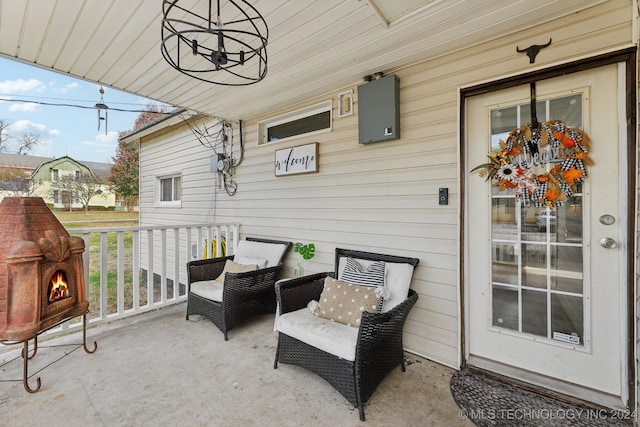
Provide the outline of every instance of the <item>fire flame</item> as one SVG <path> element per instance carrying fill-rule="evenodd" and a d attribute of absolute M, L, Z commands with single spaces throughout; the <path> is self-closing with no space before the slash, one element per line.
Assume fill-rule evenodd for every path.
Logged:
<path fill-rule="evenodd" d="M 66 281 L 66 275 L 61 271 L 57 271 L 54 275 L 51 280 L 49 298 L 49 302 L 53 302 L 70 296 L 68 285 Z"/>

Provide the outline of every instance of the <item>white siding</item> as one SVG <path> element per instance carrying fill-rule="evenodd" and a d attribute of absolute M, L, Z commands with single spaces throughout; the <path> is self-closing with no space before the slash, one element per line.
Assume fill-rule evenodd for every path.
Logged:
<path fill-rule="evenodd" d="M 185 127 L 142 141 L 141 160 L 141 225 L 212 222 L 238 222 L 243 236 L 263 236 L 293 241 L 314 242 L 317 248 L 316 257 L 304 263 L 306 273 L 332 270 L 335 246 L 421 258 L 411 286 L 421 295 L 405 327 L 405 345 L 408 350 L 453 367 L 459 367 L 461 354 L 460 295 L 460 199 L 458 89 L 462 87 L 629 46 L 632 42 L 631 2 L 615 0 L 576 15 L 463 51 L 394 71 L 400 79 L 401 140 L 366 145 L 358 144 L 357 86 L 362 83 L 356 75 L 351 87 L 336 87 L 335 91 L 283 111 L 272 111 L 275 115 L 329 99 L 334 99 L 333 131 L 257 147 L 257 122 L 269 117 L 244 118 L 244 160 L 234 177 L 239 186 L 234 197 L 214 191 L 215 174 L 209 172 L 211 152 L 197 142 Z M 280 177 L 274 177 L 274 150 L 312 142 L 319 142 L 319 173 Z M 181 208 L 154 208 L 154 175 L 182 171 L 183 199 Z M 340 118 L 337 113 L 338 95 L 348 89 L 353 89 L 355 114 Z M 539 54 L 532 66 L 525 55 L 516 53 L 516 48 L 546 43 L 550 37 L 554 43 Z M 438 205 L 438 190 L 441 186 L 449 189 L 449 206 Z M 290 254 L 285 274 L 293 275 L 294 256 Z M 238 124 L 234 123 L 235 139 L 239 139 Z M 270 84 L 268 77 L 260 84 Z"/>

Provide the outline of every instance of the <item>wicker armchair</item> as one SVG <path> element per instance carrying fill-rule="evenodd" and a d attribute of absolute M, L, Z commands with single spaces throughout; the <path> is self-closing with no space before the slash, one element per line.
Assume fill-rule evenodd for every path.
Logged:
<path fill-rule="evenodd" d="M 186 320 L 190 315 L 197 314 L 208 318 L 223 332 L 225 341 L 228 340 L 228 331 L 254 316 L 261 314 L 275 313 L 275 290 L 274 286 L 280 275 L 283 267 L 283 260 L 287 252 L 292 246 L 291 242 L 253 238 L 246 238 L 245 242 L 240 242 L 235 255 L 187 262 L 188 281 L 187 288 L 187 305 Z M 237 260 L 241 255 L 258 263 L 262 261 L 264 266 L 255 264 L 253 271 L 237 272 L 225 272 L 223 283 L 215 280 L 224 272 L 228 260 Z"/>
<path fill-rule="evenodd" d="M 360 420 L 365 421 L 364 406 L 378 385 L 391 370 L 400 365 L 403 372 L 405 371 L 403 348 L 403 327 L 409 312 L 418 299 L 417 293 L 408 288 L 414 269 L 418 263 L 418 259 L 347 250 L 337 248 L 336 253 L 335 271 L 315 274 L 295 279 L 280 281 L 276 286 L 276 293 L 279 309 L 276 327 L 278 331 L 278 340 L 274 368 L 277 369 L 279 362 L 301 366 L 317 374 L 328 382 L 359 410 Z M 394 265 L 405 269 L 401 280 L 407 280 L 405 291 L 408 295 L 396 305 L 385 312 L 375 313 L 363 312 L 359 327 L 355 328 L 315 316 L 307 307 L 309 302 L 313 300 L 319 301 L 327 276 L 341 278 L 340 272 L 346 258 L 373 261 L 384 261 L 386 266 Z M 325 338 L 325 345 L 333 345 L 331 341 L 339 342 L 340 329 L 346 328 L 347 335 L 351 334 L 355 347 L 355 356 L 339 355 L 320 348 L 314 332 L 334 328 Z M 308 330 L 290 332 L 298 327 Z M 291 322 L 297 322 L 292 326 Z"/>

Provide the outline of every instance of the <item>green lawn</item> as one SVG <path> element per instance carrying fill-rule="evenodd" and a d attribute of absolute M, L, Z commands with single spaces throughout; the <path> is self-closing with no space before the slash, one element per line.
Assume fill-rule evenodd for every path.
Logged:
<path fill-rule="evenodd" d="M 91 317 L 99 317 L 100 285 L 101 276 L 100 267 L 100 233 L 92 233 L 89 239 L 90 243 L 89 288 L 89 293 L 88 297 L 90 304 L 90 309 Z M 108 313 L 113 313 L 117 311 L 117 238 L 118 234 L 110 231 L 107 235 L 107 301 Z M 124 270 L 123 274 L 124 282 L 124 308 L 129 309 L 133 307 L 133 233 L 130 231 L 126 231 L 123 236 L 124 250 Z M 146 302 L 146 287 L 141 279 L 140 281 L 140 301 L 143 306 Z"/>
<path fill-rule="evenodd" d="M 88 211 L 90 212 L 76 211 L 72 212 L 53 210 L 54 214 L 65 228 L 91 228 L 122 227 L 138 226 L 139 222 L 139 217 L 138 212 L 110 211 Z"/>
<path fill-rule="evenodd" d="M 93 228 L 100 229 L 104 228 L 133 227 L 139 225 L 137 212 L 131 213 L 115 211 L 98 211 L 82 212 L 54 211 L 55 215 L 65 228 L 69 229 L 86 228 Z M 100 233 L 90 233 L 89 240 L 89 293 L 88 298 L 90 305 L 90 318 L 99 317 L 100 297 Z M 117 311 L 117 232 L 108 232 L 107 237 L 107 313 L 113 313 Z M 133 292 L 132 280 L 134 272 L 132 267 L 133 255 L 133 234 L 130 230 L 124 233 L 124 257 L 125 309 L 131 308 L 133 304 Z M 146 303 L 146 288 L 141 279 L 140 294 L 140 301 L 142 305 Z"/>

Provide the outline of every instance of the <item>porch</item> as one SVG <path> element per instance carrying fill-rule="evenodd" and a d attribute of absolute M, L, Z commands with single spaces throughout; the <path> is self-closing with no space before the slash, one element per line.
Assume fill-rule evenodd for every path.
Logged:
<path fill-rule="evenodd" d="M 163 426 L 192 425 L 361 425 L 357 411 L 332 387 L 321 378 L 299 367 L 283 364 L 276 370 L 272 369 L 278 337 L 273 330 L 274 316 L 267 315 L 235 328 L 227 342 L 212 322 L 195 314 L 186 322 L 186 262 L 221 252 L 223 240 L 227 254 L 233 254 L 240 237 L 240 223 L 170 226 L 68 229 L 72 235 L 82 236 L 86 244 L 84 260 L 86 293 L 91 303 L 87 319 L 87 347 L 91 350 L 96 341 L 98 350 L 90 355 L 75 344 L 82 343 L 81 323 L 74 319 L 39 335 L 37 355 L 28 364 L 28 386 L 37 389 L 37 378 L 41 379 L 41 389 L 32 395 L 25 391 L 22 382 L 23 363 L 20 357 L 21 344 L 0 347 L 0 425 L 34 426 L 47 416 L 47 425 Z M 459 410 L 450 393 L 449 383 L 454 370 L 407 353 L 407 372 L 397 369 L 385 380 L 367 406 L 367 421 L 373 425 L 472 425 L 458 417 Z"/>
<path fill-rule="evenodd" d="M 458 418 L 459 410 L 451 395 L 449 385 L 454 370 L 407 353 L 407 371 L 394 370 L 378 388 L 366 406 L 367 422 L 361 424 L 356 410 L 335 390 L 321 378 L 299 367 L 282 364 L 274 371 L 273 366 L 277 337 L 273 329 L 273 316 L 267 315 L 234 329 L 231 339 L 227 343 L 212 322 L 198 316 L 185 320 L 186 305 L 182 302 L 138 315 L 94 325 L 87 330 L 87 341 L 90 349 L 96 341 L 98 348 L 94 354 L 86 354 L 81 348 L 39 372 L 38 371 L 74 347 L 49 347 L 82 341 L 78 332 L 40 342 L 38 352 L 29 365 L 32 388 L 38 376 L 42 381 L 42 389 L 34 394 L 27 393 L 21 384 L 22 362 L 20 358 L 0 368 L 0 379 L 19 379 L 14 382 L 0 382 L 0 420 L 3 425 L 32 426 L 44 421 L 51 426 L 101 425 L 105 426 L 244 425 L 266 426 L 341 425 L 471 426 L 472 422 Z M 0 362 L 19 355 L 21 346 L 0 347 Z"/>

